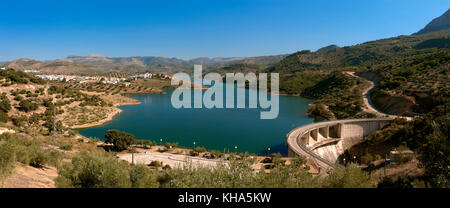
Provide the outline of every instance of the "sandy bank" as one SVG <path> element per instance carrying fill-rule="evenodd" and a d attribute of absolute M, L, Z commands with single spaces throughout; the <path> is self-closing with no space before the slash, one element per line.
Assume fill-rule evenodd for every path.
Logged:
<path fill-rule="evenodd" d="M 122 110 L 118 108 L 114 107 L 114 110 L 112 112 L 108 113 L 107 117 L 101 120 L 91 123 L 84 124 L 80 125 L 75 125 L 70 127 L 70 128 L 75 129 L 80 129 L 89 128 L 102 125 L 106 123 L 107 122 L 111 121 L 114 117 L 115 116 L 119 114 Z"/>

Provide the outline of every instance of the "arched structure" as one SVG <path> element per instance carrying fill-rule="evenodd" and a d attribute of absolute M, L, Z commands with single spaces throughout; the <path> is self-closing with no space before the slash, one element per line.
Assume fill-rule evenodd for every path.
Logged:
<path fill-rule="evenodd" d="M 373 132 L 382 128 L 393 120 L 392 118 L 375 118 L 371 119 L 354 119 L 330 121 L 315 123 L 299 127 L 293 130 L 286 135 L 286 143 L 288 150 L 288 156 L 293 157 L 298 155 L 312 158 L 320 168 L 322 170 L 328 170 L 335 164 L 338 157 L 340 155 L 346 150 Z"/>

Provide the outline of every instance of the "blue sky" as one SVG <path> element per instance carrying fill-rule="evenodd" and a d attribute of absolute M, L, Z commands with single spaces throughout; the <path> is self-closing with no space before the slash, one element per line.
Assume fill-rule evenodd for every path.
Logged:
<path fill-rule="evenodd" d="M 445 12 L 450 6 L 450 0 L 373 0 L 369 1 L 351 0 L 317 0 L 313 1 L 287 0 L 243 0 L 175 1 L 169 0 L 149 1 L 136 1 L 132 0 L 122 1 L 13 1 L 0 1 L 1 8 L 0 15 L 0 62 L 22 58 L 30 58 L 40 60 L 48 60 L 62 58 L 72 54 L 85 55 L 96 53 L 111 57 L 134 56 L 159 56 L 185 58 L 208 57 L 254 56 L 284 54 L 306 49 L 314 50 L 332 44 L 343 46 L 352 45 L 377 39 L 410 34 L 424 27 L 429 21 Z"/>

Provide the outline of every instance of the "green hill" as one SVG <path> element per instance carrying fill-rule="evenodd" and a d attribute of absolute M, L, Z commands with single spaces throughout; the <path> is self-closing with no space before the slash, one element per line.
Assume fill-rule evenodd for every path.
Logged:
<path fill-rule="evenodd" d="M 336 90 L 329 89 L 339 89 L 342 99 L 356 92 L 335 84 L 339 83 L 348 83 L 350 78 L 346 76 L 338 78 L 335 74 L 330 77 L 330 73 L 334 71 L 355 71 L 362 75 L 371 74 L 377 77 L 380 85 L 374 92 L 372 98 L 377 107 L 388 113 L 413 115 L 430 111 L 433 107 L 449 101 L 449 63 L 450 57 L 449 43 L 450 29 L 419 35 L 401 36 L 373 41 L 347 47 L 332 47 L 314 52 L 303 50 L 290 55 L 279 62 L 265 69 L 264 72 L 280 72 L 280 92 L 287 94 L 293 94 L 317 98 L 330 101 L 341 102 L 336 95 Z M 354 109 L 347 113 L 337 117 L 352 117 L 356 116 Z M 399 108 L 398 101 L 405 108 Z"/>

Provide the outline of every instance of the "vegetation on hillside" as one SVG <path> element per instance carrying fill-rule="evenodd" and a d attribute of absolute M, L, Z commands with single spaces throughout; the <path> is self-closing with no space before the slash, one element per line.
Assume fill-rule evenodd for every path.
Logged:
<path fill-rule="evenodd" d="M 280 73 L 280 92 L 316 98 L 316 103 L 323 106 L 313 106 L 310 110 L 310 115 L 323 117 L 327 119 L 359 117 L 370 117 L 374 115 L 361 113 L 362 98 L 359 94 L 368 86 L 360 80 L 339 74 L 334 71 L 355 71 L 362 74 L 369 72 L 379 77 L 379 86 L 373 93 L 372 99 L 376 107 L 389 113 L 413 115 L 426 113 L 438 105 L 449 102 L 450 98 L 448 92 L 450 60 L 450 52 L 448 44 L 450 29 L 421 35 L 403 36 L 366 42 L 358 45 L 346 47 L 332 47 L 314 52 L 305 50 L 297 52 L 288 56 L 281 61 L 263 71 Z M 389 111 L 395 105 L 396 111 Z"/>
<path fill-rule="evenodd" d="M 425 172 L 421 180 L 424 180 L 427 186 L 432 187 L 450 187 L 450 177 L 448 173 L 450 165 L 450 145 L 448 136 L 450 127 L 450 104 L 436 106 L 429 114 L 416 118 L 411 122 L 407 122 L 402 119 L 395 120 L 389 125 L 372 135 L 366 138 L 360 143 L 354 146 L 343 155 L 357 155 L 357 158 L 361 158 L 365 154 L 369 154 L 373 155 L 378 154 L 384 155 L 389 153 L 389 151 L 400 148 L 413 150 L 416 154 L 419 161 L 419 167 L 424 168 Z"/>
<path fill-rule="evenodd" d="M 375 105 L 382 106 L 383 104 L 377 102 L 376 94 L 387 94 L 393 96 L 401 96 L 410 97 L 413 101 L 412 109 L 404 109 L 404 113 L 426 113 L 433 109 L 436 105 L 441 105 L 450 101 L 450 89 L 448 85 L 450 74 L 450 49 L 437 49 L 424 49 L 411 56 L 386 63 L 375 65 L 369 70 L 378 74 L 381 78 L 380 85 L 374 93 L 375 97 L 374 102 Z"/>
<path fill-rule="evenodd" d="M 19 127 L 21 131 L 45 133 L 49 134 L 55 130 L 61 133 L 68 133 L 66 126 L 69 127 L 97 122 L 108 117 L 109 114 L 115 111 L 112 103 L 95 94 L 90 95 L 82 92 L 69 86 L 64 86 L 57 82 L 47 82 L 38 78 L 31 74 L 11 69 L 0 70 L 0 82 L 3 84 L 2 93 L 0 97 L 0 121 L 7 123 L 11 122 L 14 126 Z M 120 98 L 124 96 L 119 95 L 114 98 Z M 55 123 L 55 115 L 57 120 Z"/>
<path fill-rule="evenodd" d="M 363 82 L 359 79 L 345 74 L 339 71 L 334 71 L 314 85 L 309 87 L 305 88 L 301 94 L 303 96 L 315 98 L 314 105 L 309 109 L 308 114 L 311 116 L 318 118 L 323 118 L 329 120 L 351 118 L 372 117 L 372 115 L 362 112 L 363 101 L 362 98 L 362 89 L 367 88 L 367 83 Z"/>
<path fill-rule="evenodd" d="M 60 153 L 54 150 L 44 150 L 41 142 L 36 140 L 31 140 L 15 134 L 5 133 L 0 136 L 0 180 L 2 183 L 4 179 L 11 174 L 18 162 L 19 163 L 35 167 L 40 168 L 44 165 L 48 165 L 57 166 L 60 161 L 61 157 Z"/>
<path fill-rule="evenodd" d="M 6 69 L 4 70 L 0 70 L 0 82 L 1 86 L 9 86 L 15 84 L 26 84 L 30 83 L 41 84 L 45 84 L 46 82 L 45 80 L 41 79 L 29 74 L 22 71 L 15 70 L 11 69 Z"/>
<path fill-rule="evenodd" d="M 152 188 L 156 187 L 175 188 L 195 188 L 204 187 L 227 188 L 239 188 L 256 187 L 267 188 L 271 187 L 276 188 L 301 187 L 358 188 L 376 187 L 370 175 L 363 172 L 355 166 L 351 165 L 345 169 L 341 168 L 337 168 L 328 176 L 314 176 L 306 171 L 305 164 L 306 160 L 302 158 L 293 159 L 290 165 L 277 164 L 268 174 L 264 171 L 255 172 L 251 167 L 254 161 L 250 158 L 232 159 L 229 161 L 229 165 L 222 164 L 214 168 L 210 167 L 201 167 L 195 168 L 189 164 L 182 168 L 170 168 L 160 171 L 154 169 L 150 169 L 143 164 L 133 165 L 122 161 L 118 161 L 108 154 L 90 154 L 86 152 L 82 152 L 75 156 L 70 163 L 65 163 L 59 170 L 59 176 L 56 180 L 57 187 L 98 188 L 129 187 L 143 187 Z"/>

